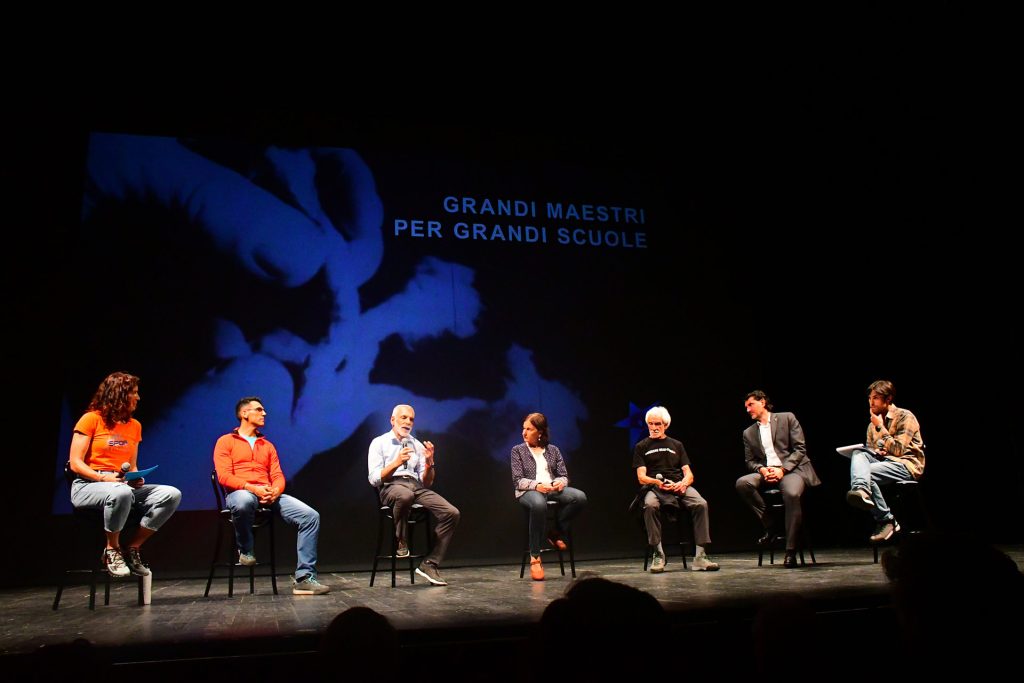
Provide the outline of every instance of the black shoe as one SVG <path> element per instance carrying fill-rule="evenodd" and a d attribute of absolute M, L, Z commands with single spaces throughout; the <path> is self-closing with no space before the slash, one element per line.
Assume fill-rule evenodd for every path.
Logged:
<path fill-rule="evenodd" d="M 764 533 L 757 541 L 757 546 L 762 547 L 770 545 L 774 537 L 772 530 L 768 529 Z"/>
<path fill-rule="evenodd" d="M 796 553 L 792 551 L 787 551 L 784 559 L 783 564 L 784 568 L 796 568 L 799 566 L 797 560 Z"/>

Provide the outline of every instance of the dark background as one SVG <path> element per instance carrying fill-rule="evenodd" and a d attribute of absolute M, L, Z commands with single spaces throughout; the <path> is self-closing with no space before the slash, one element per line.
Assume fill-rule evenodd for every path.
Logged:
<path fill-rule="evenodd" d="M 1021 450 L 1014 439 L 1017 372 L 1011 275 L 1018 260 L 980 199 L 987 174 L 984 131 L 973 125 L 972 108 L 929 80 L 905 79 L 903 73 L 825 85 L 820 81 L 768 82 L 742 92 L 721 86 L 692 107 L 670 108 L 657 101 L 638 107 L 595 110 L 580 103 L 545 112 L 507 112 L 484 119 L 466 111 L 383 117 L 357 113 L 276 111 L 201 113 L 28 112 L 10 118 L 14 149 L 3 165 L 10 242 L 8 292 L 9 435 L 13 521 L 5 527 L 7 547 L 23 549 L 31 562 L 4 563 L 4 583 L 42 582 L 59 550 L 67 520 L 49 515 L 60 402 L 67 369 L 63 350 L 76 333 L 66 327 L 67 312 L 89 286 L 69 276 L 80 211 L 86 134 L 91 130 L 177 136 L 216 136 L 256 144 L 347 146 L 390 152 L 452 155 L 498 165 L 547 160 L 611 169 L 641 168 L 659 183 L 658 194 L 686 211 L 687 227 L 649 256 L 659 275 L 605 292 L 629 329 L 686 319 L 684 333 L 612 368 L 604 366 L 600 339 L 584 355 L 587 375 L 573 378 L 583 393 L 599 391 L 606 375 L 644 377 L 628 390 L 637 402 L 661 402 L 674 414 L 670 435 L 682 440 L 692 456 L 699 491 L 709 500 L 716 551 L 750 549 L 757 525 L 732 488 L 743 469 L 740 432 L 750 422 L 741 408 L 745 391 L 763 387 L 780 410 L 793 410 L 804 425 L 809 452 L 825 484 L 810 494 L 808 518 L 818 546 L 863 544 L 870 520 L 844 505 L 848 464 L 832 448 L 861 440 L 866 423 L 866 386 L 875 379 L 888 378 L 897 385 L 896 403 L 918 415 L 928 450 L 926 492 L 937 522 L 998 543 L 1021 542 L 1016 516 L 1024 495 L 1014 467 Z M 625 405 L 614 414 L 590 414 L 594 425 L 571 463 L 573 479 L 592 499 L 577 528 L 577 545 L 585 558 L 638 554 L 644 541 L 624 512 L 635 488 L 624 431 L 610 427 L 625 416 Z M 511 560 L 519 551 L 521 518 L 511 501 L 506 465 L 472 460 L 473 443 L 445 443 L 455 471 L 437 484 L 463 511 L 464 517 L 448 563 Z M 345 503 L 313 493 L 326 464 L 314 461 L 293 480 L 291 491 L 319 508 L 324 520 L 320 541 L 322 568 L 369 568 L 373 523 L 345 522 L 338 513 Z M 212 545 L 213 513 L 179 512 L 147 547 L 147 560 L 171 573 L 202 573 Z M 342 447 L 358 451 L 387 425 L 366 425 Z M 481 415 L 479 429 L 515 432 L 519 425 L 492 425 Z M 279 558 L 287 565 L 293 552 L 285 540 Z M 470 488 L 500 493 L 473 496 Z"/>

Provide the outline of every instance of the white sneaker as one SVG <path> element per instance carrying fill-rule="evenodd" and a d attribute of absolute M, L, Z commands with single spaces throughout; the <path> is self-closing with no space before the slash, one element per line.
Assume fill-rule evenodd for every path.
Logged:
<path fill-rule="evenodd" d="M 330 592 L 330 587 L 326 585 L 319 583 L 316 577 L 310 575 L 300 581 L 293 580 L 293 595 L 323 595 Z"/>
<path fill-rule="evenodd" d="M 239 564 L 246 566 L 253 566 L 257 564 L 257 560 L 252 553 L 243 553 L 239 552 Z"/>
<path fill-rule="evenodd" d="M 666 559 L 664 554 L 655 549 L 653 553 L 652 559 L 648 570 L 652 573 L 659 573 L 664 572 L 666 564 Z"/>
<path fill-rule="evenodd" d="M 692 569 L 695 571 L 715 571 L 719 570 L 719 565 L 710 559 L 707 554 L 702 553 L 702 554 L 696 556 L 692 563 Z"/>
<path fill-rule="evenodd" d="M 119 550 L 114 548 L 105 548 L 101 557 L 101 561 L 105 569 L 111 576 L 120 578 L 128 576 L 131 572 Z"/>

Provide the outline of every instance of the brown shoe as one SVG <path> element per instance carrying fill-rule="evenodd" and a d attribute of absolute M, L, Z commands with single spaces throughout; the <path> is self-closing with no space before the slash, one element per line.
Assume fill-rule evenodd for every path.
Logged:
<path fill-rule="evenodd" d="M 544 580 L 544 570 L 541 562 L 541 558 L 539 557 L 531 557 L 530 566 L 530 570 L 531 578 L 536 581 L 540 581 Z"/>

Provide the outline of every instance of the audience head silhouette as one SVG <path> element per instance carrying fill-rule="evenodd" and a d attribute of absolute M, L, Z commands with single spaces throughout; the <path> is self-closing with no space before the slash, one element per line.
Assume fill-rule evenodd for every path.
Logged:
<path fill-rule="evenodd" d="M 636 655 L 637 634 L 645 632 L 667 634 L 669 629 L 668 617 L 660 603 L 649 593 L 627 585 L 602 578 L 582 576 L 570 586 L 564 596 L 551 602 L 541 617 L 538 633 L 538 647 L 545 652 L 549 652 L 565 666 L 572 667 L 574 674 L 584 679 L 590 673 L 596 678 L 605 677 L 617 668 L 628 664 Z"/>
<path fill-rule="evenodd" d="M 940 663 L 945 668 L 950 652 L 970 652 L 972 661 L 1009 663 L 1019 644 L 1019 630 L 1012 626 L 1024 610 L 1024 575 L 1008 555 L 986 543 L 959 535 L 953 536 L 937 532 L 906 535 L 897 548 L 884 553 L 882 559 L 883 569 L 891 584 L 893 605 L 909 651 L 921 653 L 921 661 Z"/>
<path fill-rule="evenodd" d="M 394 672 L 398 669 L 397 662 L 401 657 L 399 640 L 397 631 L 386 617 L 370 608 L 356 605 L 338 614 L 327 627 L 320 641 L 320 654 L 322 667 L 325 671 L 372 674 L 375 682 L 394 680 Z"/>

